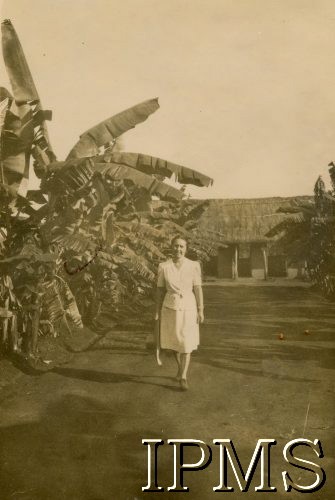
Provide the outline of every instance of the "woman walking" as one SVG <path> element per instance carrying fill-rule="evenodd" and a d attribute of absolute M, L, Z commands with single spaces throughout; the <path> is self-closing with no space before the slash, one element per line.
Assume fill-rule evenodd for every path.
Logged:
<path fill-rule="evenodd" d="M 201 283 L 201 272 L 199 262 L 193 261 L 185 257 L 187 246 L 186 239 L 176 235 L 171 242 L 172 252 L 172 258 L 160 264 L 158 270 L 156 312 L 155 320 L 160 322 L 160 348 L 174 351 L 178 367 L 177 379 L 182 390 L 188 390 L 187 375 L 192 351 L 197 349 L 199 342 L 199 323 L 204 322 L 203 303 L 203 297 Z"/>

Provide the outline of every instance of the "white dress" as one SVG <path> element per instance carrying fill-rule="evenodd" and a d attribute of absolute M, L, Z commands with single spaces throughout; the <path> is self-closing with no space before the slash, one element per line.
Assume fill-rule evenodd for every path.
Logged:
<path fill-rule="evenodd" d="M 159 264 L 157 286 L 165 288 L 166 292 L 162 307 L 160 325 L 160 344 L 162 349 L 170 349 L 182 353 L 189 353 L 198 348 L 199 342 L 199 325 L 197 319 L 197 308 L 196 299 L 192 288 L 201 284 L 201 271 L 199 262 L 194 261 L 184 258 L 183 262 L 179 270 L 171 259 L 163 263 Z"/>

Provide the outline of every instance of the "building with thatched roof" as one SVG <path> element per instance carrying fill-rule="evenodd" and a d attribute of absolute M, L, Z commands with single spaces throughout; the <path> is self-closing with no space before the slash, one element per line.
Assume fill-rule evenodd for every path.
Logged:
<path fill-rule="evenodd" d="M 294 278 L 304 273 L 305 262 L 296 262 L 277 245 L 275 240 L 266 236 L 271 229 L 289 216 L 277 210 L 295 206 L 301 201 L 310 201 L 313 197 L 305 196 L 284 198 L 280 197 L 249 199 L 215 199 L 209 200 L 209 206 L 200 218 L 198 227 L 200 232 L 212 232 L 219 240 L 221 244 L 218 249 L 218 254 L 212 261 L 206 271 L 221 278 L 253 277 L 258 278 L 265 278 L 269 276 L 284 276 Z"/>

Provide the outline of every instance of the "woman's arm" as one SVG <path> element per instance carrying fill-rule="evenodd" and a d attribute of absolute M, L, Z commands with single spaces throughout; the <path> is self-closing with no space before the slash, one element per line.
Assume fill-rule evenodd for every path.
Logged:
<path fill-rule="evenodd" d="M 161 312 L 163 302 L 166 291 L 164 287 L 157 287 L 156 296 L 156 307 L 155 320 L 159 320 Z"/>
<path fill-rule="evenodd" d="M 201 323 L 204 321 L 204 313 L 203 298 L 203 294 L 201 285 L 194 285 L 193 287 L 195 296 L 196 298 L 198 314 L 198 322 Z"/>

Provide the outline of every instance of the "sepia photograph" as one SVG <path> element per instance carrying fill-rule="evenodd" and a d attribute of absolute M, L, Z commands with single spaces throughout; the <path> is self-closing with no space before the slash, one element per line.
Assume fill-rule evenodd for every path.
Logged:
<path fill-rule="evenodd" d="M 0 500 L 144 500 L 152 498 L 211 500 L 225 492 L 230 499 L 296 500 L 304 493 L 313 500 L 335 499 L 335 3 L 330 0 L 17 0 L 1 0 L 0 93 Z"/>

